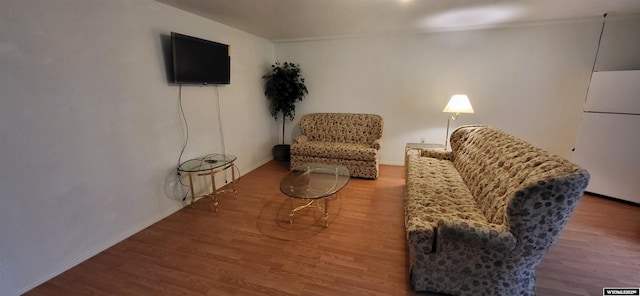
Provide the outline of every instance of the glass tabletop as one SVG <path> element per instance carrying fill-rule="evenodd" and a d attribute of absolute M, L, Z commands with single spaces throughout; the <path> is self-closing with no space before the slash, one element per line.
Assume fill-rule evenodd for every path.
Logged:
<path fill-rule="evenodd" d="M 227 165 L 234 162 L 237 158 L 236 156 L 227 154 L 218 154 L 214 153 L 199 158 L 188 160 L 180 164 L 177 171 L 186 172 L 197 172 L 213 170 Z"/>
<path fill-rule="evenodd" d="M 443 149 L 446 147 L 442 144 L 428 143 L 406 143 L 406 148 L 413 148 L 432 149 Z"/>
<path fill-rule="evenodd" d="M 290 197 L 305 199 L 316 199 L 329 196 L 334 194 L 343 188 L 351 178 L 349 170 L 345 166 L 321 163 L 307 163 L 292 169 L 282 180 L 280 186 L 281 192 Z"/>

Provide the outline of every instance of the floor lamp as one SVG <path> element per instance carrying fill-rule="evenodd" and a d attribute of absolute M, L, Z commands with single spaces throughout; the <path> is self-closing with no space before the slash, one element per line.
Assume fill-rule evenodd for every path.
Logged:
<path fill-rule="evenodd" d="M 445 107 L 443 111 L 445 113 L 455 113 L 447 118 L 447 124 L 445 142 L 445 150 L 447 150 L 448 145 L 449 131 L 450 121 L 453 120 L 455 121 L 458 117 L 460 113 L 474 113 L 473 107 L 471 105 L 467 96 L 463 94 L 458 94 L 452 96 L 448 103 Z"/>

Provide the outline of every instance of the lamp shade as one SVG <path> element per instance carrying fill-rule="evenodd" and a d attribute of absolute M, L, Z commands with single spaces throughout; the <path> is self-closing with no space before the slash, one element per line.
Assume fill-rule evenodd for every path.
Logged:
<path fill-rule="evenodd" d="M 458 94 L 452 96 L 450 100 L 442 112 L 449 113 L 474 113 L 473 107 L 471 105 L 467 95 L 462 94 Z"/>

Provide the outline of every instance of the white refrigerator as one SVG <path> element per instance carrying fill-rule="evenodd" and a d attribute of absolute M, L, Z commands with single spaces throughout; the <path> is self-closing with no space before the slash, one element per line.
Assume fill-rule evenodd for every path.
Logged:
<path fill-rule="evenodd" d="M 573 161 L 588 170 L 591 176 L 590 182 L 586 191 L 635 203 L 640 204 L 640 70 L 636 71 L 610 71 L 594 72 L 592 77 L 573 155 Z"/>

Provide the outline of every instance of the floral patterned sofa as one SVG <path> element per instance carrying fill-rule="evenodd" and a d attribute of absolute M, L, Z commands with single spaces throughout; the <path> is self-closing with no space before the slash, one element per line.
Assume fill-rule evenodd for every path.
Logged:
<path fill-rule="evenodd" d="M 383 126 L 383 121 L 381 116 L 373 114 L 333 113 L 313 113 L 302 116 L 300 121 L 301 133 L 293 142 L 291 146 L 291 160 L 290 164 L 292 168 L 308 162 L 317 162 L 336 163 L 346 166 L 354 177 L 376 179 L 378 175 L 379 163 L 379 155 Z"/>
<path fill-rule="evenodd" d="M 450 139 L 452 151 L 436 150 L 425 150 L 419 155 L 409 155 L 406 182 L 407 190 L 405 200 L 405 223 L 409 256 L 410 282 L 416 291 L 430 291 L 458 295 L 535 295 L 535 269 L 564 226 L 587 185 L 589 178 L 588 172 L 564 159 L 550 154 L 504 132 L 485 126 L 464 126 L 454 131 Z"/>

